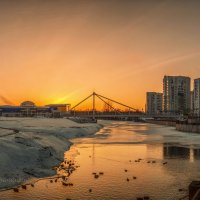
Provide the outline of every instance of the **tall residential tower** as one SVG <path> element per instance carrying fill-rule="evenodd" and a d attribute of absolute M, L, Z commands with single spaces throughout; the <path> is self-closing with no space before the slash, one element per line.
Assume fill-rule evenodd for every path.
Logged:
<path fill-rule="evenodd" d="M 200 113 L 200 78 L 196 79 L 194 81 L 194 97 L 193 95 L 194 101 L 194 114 L 198 115 L 199 117 Z"/>
<path fill-rule="evenodd" d="M 158 114 L 162 112 L 162 93 L 151 92 L 147 92 L 146 95 L 146 113 L 150 115 L 154 115 Z"/>
<path fill-rule="evenodd" d="M 171 113 L 189 113 L 190 109 L 190 79 L 189 77 L 181 76 L 164 76 L 163 81 L 163 108 L 164 112 Z"/>

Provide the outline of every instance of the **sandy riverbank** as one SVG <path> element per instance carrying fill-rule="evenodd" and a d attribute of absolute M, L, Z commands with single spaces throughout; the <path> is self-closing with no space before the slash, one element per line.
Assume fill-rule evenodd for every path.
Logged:
<path fill-rule="evenodd" d="M 56 174 L 54 170 L 52 170 L 52 166 L 59 164 L 63 159 L 64 152 L 70 147 L 71 143 L 69 140 L 73 138 L 86 136 L 91 135 L 97 132 L 102 126 L 98 124 L 79 124 L 71 121 L 67 119 L 59 119 L 37 118 L 5 118 L 1 117 L 0 120 L 0 189 L 1 188 L 11 187 L 19 184 L 23 182 L 31 177 L 43 177 L 52 175 Z"/>

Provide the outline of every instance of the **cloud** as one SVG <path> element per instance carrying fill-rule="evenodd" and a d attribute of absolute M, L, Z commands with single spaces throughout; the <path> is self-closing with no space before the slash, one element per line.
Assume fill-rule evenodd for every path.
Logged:
<path fill-rule="evenodd" d="M 163 67 L 167 65 L 168 64 L 174 63 L 185 60 L 189 59 L 193 57 L 198 56 L 200 55 L 200 51 L 193 51 L 195 52 L 190 52 L 186 54 L 172 56 L 164 58 L 159 60 L 154 63 L 146 65 L 144 65 L 137 69 L 130 71 L 129 71 L 124 75 L 119 78 L 121 80 L 127 79 L 133 76 L 133 75 L 137 75 L 143 73 L 147 73 L 147 71 L 154 70 L 155 70 L 163 66 Z"/>
<path fill-rule="evenodd" d="M 1 95 L 0 96 L 0 101 L 4 103 L 5 104 L 10 105 L 14 105 L 14 103 L 7 98 Z"/>

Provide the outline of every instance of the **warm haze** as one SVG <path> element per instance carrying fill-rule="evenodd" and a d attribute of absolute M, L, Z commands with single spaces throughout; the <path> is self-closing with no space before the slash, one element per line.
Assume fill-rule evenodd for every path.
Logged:
<path fill-rule="evenodd" d="M 195 78 L 200 77 L 200 49 L 199 45 L 200 25 L 200 1 L 150 0 L 127 0 L 123 1 L 113 0 L 20 0 L 0 0 L 0 60 L 1 104 L 12 104 L 16 105 L 25 100 L 32 100 L 39 105 L 51 103 L 70 103 L 74 104 L 95 90 L 95 91 L 139 109 L 144 108 L 146 91 L 162 91 L 162 79 L 165 74 L 172 75 L 185 75 Z"/>

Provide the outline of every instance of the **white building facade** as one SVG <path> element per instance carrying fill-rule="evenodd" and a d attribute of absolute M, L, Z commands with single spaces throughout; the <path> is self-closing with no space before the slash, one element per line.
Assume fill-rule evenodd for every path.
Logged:
<path fill-rule="evenodd" d="M 199 116 L 200 114 L 200 78 L 196 79 L 194 81 L 194 114 Z"/>
<path fill-rule="evenodd" d="M 193 114 L 194 112 L 194 91 L 191 91 L 190 94 L 190 113 Z"/>
<path fill-rule="evenodd" d="M 146 113 L 149 115 L 156 115 L 162 113 L 162 93 L 152 92 L 147 92 L 146 95 Z"/>
<path fill-rule="evenodd" d="M 191 105 L 190 88 L 190 79 L 189 77 L 181 76 L 164 76 L 163 81 L 163 111 L 167 113 L 174 113 L 172 114 L 179 113 L 185 113 L 185 114 L 190 112 Z"/>

